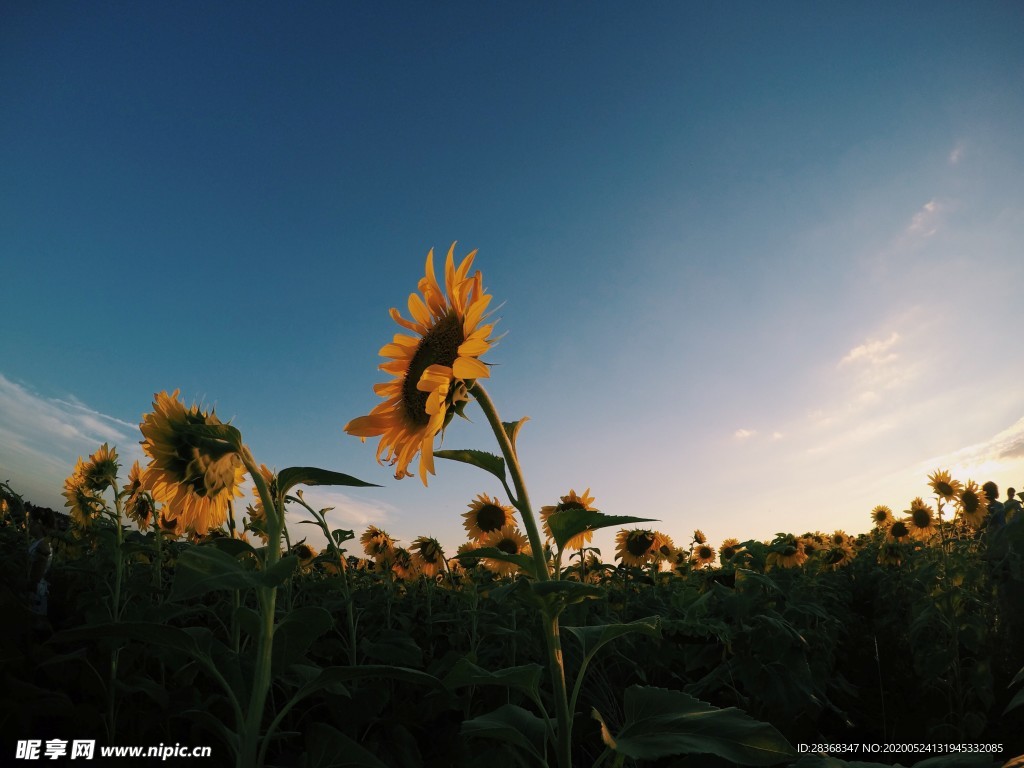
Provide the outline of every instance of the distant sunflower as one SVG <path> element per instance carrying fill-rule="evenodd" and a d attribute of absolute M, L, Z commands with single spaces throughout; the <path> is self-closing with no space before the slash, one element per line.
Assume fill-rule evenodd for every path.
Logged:
<path fill-rule="evenodd" d="M 311 546 L 303 542 L 296 545 L 292 548 L 291 554 L 294 554 L 298 559 L 300 568 L 304 570 L 308 570 L 318 554 L 317 550 Z"/>
<path fill-rule="evenodd" d="M 853 561 L 854 557 L 854 553 L 852 547 L 840 546 L 832 546 L 822 554 L 821 562 L 827 567 L 836 570 L 847 565 Z"/>
<path fill-rule="evenodd" d="M 471 540 L 478 541 L 488 534 L 514 523 L 514 512 L 511 507 L 500 504 L 497 498 L 492 498 L 481 492 L 474 501 L 469 504 L 469 511 L 462 514 L 465 519 L 464 525 Z"/>
<path fill-rule="evenodd" d="M 473 551 L 479 548 L 479 543 L 474 541 L 470 541 L 464 543 L 457 548 L 456 555 L 459 556 L 464 555 Z M 479 562 L 479 558 L 471 558 L 462 557 L 457 560 L 463 564 L 463 568 L 471 568 L 477 565 Z"/>
<path fill-rule="evenodd" d="M 974 481 L 970 480 L 958 493 L 956 500 L 958 510 L 966 523 L 975 529 L 980 528 L 988 513 L 988 498 Z"/>
<path fill-rule="evenodd" d="M 384 556 L 390 556 L 393 552 L 395 548 L 395 541 L 387 532 L 371 524 L 360 537 L 360 541 L 367 556 L 378 559 Z"/>
<path fill-rule="evenodd" d="M 556 505 L 541 507 L 540 514 L 544 532 L 547 537 L 553 539 L 548 520 L 553 513 L 572 509 L 579 509 L 594 512 L 598 511 L 592 505 L 595 497 L 590 496 L 590 489 L 588 488 L 579 496 L 572 488 L 567 495 L 560 497 L 560 502 Z M 572 537 L 566 542 L 565 549 L 580 550 L 592 541 L 593 531 L 587 530 Z"/>
<path fill-rule="evenodd" d="M 620 559 L 625 566 L 641 567 L 653 558 L 658 540 L 656 532 L 648 529 L 635 529 L 631 530 L 623 529 L 616 535 L 616 559 Z"/>
<path fill-rule="evenodd" d="M 418 282 L 422 298 L 416 292 L 409 296 L 408 307 L 413 320 L 405 320 L 394 307 L 390 314 L 397 324 L 417 335 L 395 334 L 392 342 L 381 348 L 379 355 L 390 359 L 378 367 L 394 377 L 389 381 L 375 385 L 374 393 L 386 399 L 366 416 L 355 418 L 345 426 L 345 432 L 363 439 L 380 436 L 376 459 L 396 467 L 395 478 L 411 477 L 409 467 L 418 452 L 420 456 L 418 475 L 427 485 L 427 473 L 434 474 L 433 451 L 434 438 L 468 400 L 467 389 L 475 379 L 489 377 L 488 366 L 477 359 L 491 348 L 493 324 L 481 324 L 492 296 L 484 292 L 481 273 L 468 274 L 477 251 L 470 252 L 456 268 L 453 243 L 448 253 L 445 266 L 445 292 L 438 285 L 433 265 L 433 249 L 428 253 L 424 278 Z"/>
<path fill-rule="evenodd" d="M 771 550 L 766 558 L 766 565 L 769 569 L 776 566 L 788 569 L 801 566 L 807 561 L 808 557 L 804 549 L 804 543 L 792 535 L 785 535 L 772 542 Z"/>
<path fill-rule="evenodd" d="M 827 545 L 831 547 L 852 548 L 851 537 L 843 531 L 838 530 L 828 537 Z"/>
<path fill-rule="evenodd" d="M 720 561 L 724 564 L 730 562 L 743 548 L 738 539 L 734 538 L 728 538 L 721 543 L 718 553 Z"/>
<path fill-rule="evenodd" d="M 699 544 L 693 549 L 692 559 L 695 564 L 699 567 L 711 566 L 714 562 L 716 556 L 716 552 L 714 548 L 706 544 Z"/>
<path fill-rule="evenodd" d="M 705 544 L 707 540 L 705 534 L 700 529 L 696 529 L 693 534 L 693 542 L 697 544 Z"/>
<path fill-rule="evenodd" d="M 948 470 L 940 470 L 936 469 L 929 477 L 929 483 L 937 496 L 947 501 L 951 500 L 955 497 L 962 486 L 959 481 L 953 480 Z"/>
<path fill-rule="evenodd" d="M 893 513 L 890 507 L 883 505 L 878 505 L 871 510 L 871 519 L 876 528 L 882 529 L 887 528 L 891 525 L 894 519 Z"/>
<path fill-rule="evenodd" d="M 163 391 L 155 395 L 152 413 L 146 414 L 140 428 L 145 439 L 141 444 L 150 461 L 142 476 L 142 485 L 157 500 L 168 506 L 184 528 L 202 535 L 225 524 L 229 499 L 243 496 L 240 485 L 245 474 L 244 466 L 236 453 L 226 449 L 213 452 L 196 446 L 194 436 L 187 430 L 192 425 L 222 425 L 213 412 L 205 413 L 196 405 L 186 410 L 176 390 L 170 395 Z"/>
<path fill-rule="evenodd" d="M 526 537 L 513 525 L 506 525 L 502 529 L 492 532 L 481 540 L 481 547 L 491 547 L 496 548 L 509 555 L 530 554 L 531 548 Z M 516 572 L 519 568 L 516 564 L 509 562 L 484 557 L 481 561 L 482 566 L 499 575 L 509 575 Z"/>
<path fill-rule="evenodd" d="M 901 542 L 907 539 L 911 536 L 911 529 L 908 520 L 895 520 L 888 529 L 888 535 L 891 540 L 895 542 Z"/>
<path fill-rule="evenodd" d="M 398 578 L 404 581 L 411 581 L 417 579 L 419 575 L 410 553 L 405 549 L 397 546 L 391 553 L 391 564 L 390 569 Z"/>
<path fill-rule="evenodd" d="M 151 495 L 142 488 L 141 471 L 139 463 L 135 461 L 129 471 L 128 483 L 123 489 L 126 494 L 126 499 L 124 505 L 125 514 L 143 531 L 149 527 L 155 512 L 155 506 Z"/>
<path fill-rule="evenodd" d="M 898 541 L 884 541 L 879 550 L 878 560 L 879 564 L 885 565 L 898 566 L 902 564 L 905 556 L 904 548 Z"/>
<path fill-rule="evenodd" d="M 934 510 L 919 497 L 911 502 L 907 524 L 911 536 L 921 541 L 926 542 L 936 535 L 938 531 L 934 515 Z"/>
<path fill-rule="evenodd" d="M 410 546 L 410 554 L 415 565 L 424 576 L 431 578 L 438 574 L 444 572 L 445 556 L 440 544 L 435 538 L 422 536 L 413 540 Z"/>
<path fill-rule="evenodd" d="M 106 442 L 94 452 L 83 466 L 83 479 L 85 484 L 91 491 L 101 492 L 108 488 L 116 486 L 119 464 L 116 449 L 108 447 Z"/>

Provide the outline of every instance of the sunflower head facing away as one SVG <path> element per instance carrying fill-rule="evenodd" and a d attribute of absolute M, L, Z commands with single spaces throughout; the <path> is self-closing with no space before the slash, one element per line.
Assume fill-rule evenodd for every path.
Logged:
<path fill-rule="evenodd" d="M 515 526 L 510 524 L 487 535 L 480 543 L 483 548 L 496 548 L 509 555 L 531 555 L 531 549 L 526 536 L 519 531 Z M 515 563 L 484 557 L 481 561 L 482 566 L 498 575 L 511 575 L 519 570 L 519 566 Z"/>
<path fill-rule="evenodd" d="M 511 507 L 499 504 L 498 499 L 490 497 L 486 494 L 480 493 L 474 501 L 469 504 L 469 510 L 462 515 L 465 519 L 464 524 L 469 538 L 473 541 L 479 541 L 487 535 L 508 525 L 514 524 L 514 512 Z"/>
<path fill-rule="evenodd" d="M 196 405 L 186 409 L 176 390 L 170 395 L 163 391 L 155 396 L 152 413 L 146 414 L 140 428 L 145 439 L 141 444 L 150 461 L 142 476 L 142 487 L 170 509 L 169 516 L 177 518 L 182 527 L 201 535 L 224 524 L 229 500 L 243 495 L 240 487 L 245 471 L 238 454 L 226 446 L 211 447 L 208 443 L 198 444 L 190 428 L 197 425 L 218 426 L 223 424 L 213 412 L 206 413 Z"/>
<path fill-rule="evenodd" d="M 102 499 L 98 495 L 96 491 L 90 489 L 86 481 L 85 464 L 79 456 L 75 469 L 71 475 L 66 478 L 62 494 L 66 499 L 65 506 L 70 508 L 70 516 L 78 528 L 88 528 L 104 507 Z"/>
<path fill-rule="evenodd" d="M 360 538 L 360 542 L 363 546 L 366 555 L 377 560 L 381 558 L 391 558 L 395 548 L 395 540 L 383 530 L 370 524 Z"/>
<path fill-rule="evenodd" d="M 145 530 L 151 523 L 155 510 L 155 506 L 151 495 L 142 488 L 140 464 L 136 460 L 129 471 L 129 482 L 123 489 L 127 495 L 124 506 L 126 515 L 137 524 L 140 530 Z"/>
<path fill-rule="evenodd" d="M 567 495 L 561 497 L 558 505 L 543 506 L 540 511 L 540 516 L 545 535 L 549 538 L 554 538 L 548 521 L 551 515 L 558 512 L 574 509 L 578 509 L 593 512 L 597 511 L 593 504 L 595 499 L 591 495 L 588 487 L 582 494 L 578 495 L 572 488 Z M 591 542 L 594 534 L 590 529 L 575 535 L 566 542 L 564 549 L 579 550 Z"/>
<path fill-rule="evenodd" d="M 411 293 L 407 304 L 412 320 L 405 320 L 394 307 L 390 314 L 397 324 L 416 335 L 396 334 L 392 342 L 382 347 L 379 354 L 389 360 L 378 367 L 393 377 L 390 381 L 375 385 L 374 392 L 385 399 L 366 416 L 355 418 L 345 426 L 345 431 L 364 440 L 369 437 L 381 437 L 377 452 L 378 462 L 396 466 L 396 479 L 412 476 L 409 467 L 416 455 L 420 454 L 418 473 L 423 483 L 427 485 L 427 473 L 433 474 L 433 439 L 468 402 L 468 389 L 475 379 L 489 377 L 489 369 L 479 358 L 491 348 L 493 324 L 483 324 L 484 315 L 492 297 L 483 290 L 481 273 L 468 274 L 477 251 L 470 252 L 456 268 L 453 243 L 447 255 L 445 267 L 445 291 L 437 282 L 433 265 L 433 249 L 428 253 L 424 278 L 419 281 L 419 294 Z"/>

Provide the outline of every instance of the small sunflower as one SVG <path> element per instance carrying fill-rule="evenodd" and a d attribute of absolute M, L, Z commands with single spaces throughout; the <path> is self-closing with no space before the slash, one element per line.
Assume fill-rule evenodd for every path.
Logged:
<path fill-rule="evenodd" d="M 616 553 L 615 558 L 621 560 L 623 564 L 627 566 L 640 567 L 651 560 L 657 550 L 656 544 L 660 544 L 657 533 L 649 529 L 635 529 L 631 530 L 621 529 L 616 537 Z"/>
<path fill-rule="evenodd" d="M 465 519 L 464 525 L 471 541 L 478 541 L 488 534 L 514 523 L 514 510 L 510 507 L 499 504 L 498 498 L 490 498 L 487 494 L 480 493 L 474 501 L 469 504 L 469 511 L 462 514 Z"/>
<path fill-rule="evenodd" d="M 553 539 L 548 520 L 553 513 L 571 509 L 580 509 L 593 512 L 598 511 L 592 505 L 595 497 L 590 496 L 590 489 L 588 488 L 579 496 L 572 488 L 567 495 L 560 497 L 560 501 L 557 505 L 541 507 L 540 514 L 544 532 L 547 537 Z M 580 550 L 592 541 L 593 531 L 587 530 L 572 537 L 566 542 L 565 549 Z"/>
<path fill-rule="evenodd" d="M 360 541 L 367 556 L 377 559 L 391 555 L 395 548 L 395 540 L 383 530 L 370 524 L 360 538 Z"/>
<path fill-rule="evenodd" d="M 693 543 L 702 545 L 706 543 L 707 540 L 705 534 L 700 529 L 696 529 L 693 534 Z"/>
<path fill-rule="evenodd" d="M 838 530 L 828 537 L 827 546 L 852 549 L 852 537 L 847 534 L 844 531 Z"/>
<path fill-rule="evenodd" d="M 171 538 L 177 538 L 185 534 L 186 529 L 180 518 L 171 514 L 166 506 L 161 508 L 158 517 L 158 524 L 161 532 Z"/>
<path fill-rule="evenodd" d="M 895 520 L 887 531 L 889 538 L 893 541 L 898 543 L 908 539 L 911 535 L 911 529 L 908 520 Z"/>
<path fill-rule="evenodd" d="M 146 414 L 140 428 L 145 439 L 141 444 L 150 461 L 142 476 L 143 487 L 157 500 L 169 507 L 185 528 L 202 535 L 223 525 L 226 520 L 229 499 L 243 496 L 240 485 L 246 471 L 236 452 L 225 449 L 213 452 L 197 447 L 188 427 L 198 425 L 222 425 L 213 412 L 205 413 L 195 404 L 188 410 L 178 398 L 179 391 L 175 390 L 171 395 L 161 391 L 155 395 L 152 413 Z"/>
<path fill-rule="evenodd" d="M 956 499 L 957 507 L 964 521 L 974 529 L 980 528 L 988 513 L 988 498 L 972 479 L 963 488 L 959 490 Z"/>
<path fill-rule="evenodd" d="M 716 555 L 715 549 L 705 543 L 697 545 L 693 550 L 692 559 L 697 567 L 710 567 L 714 562 Z"/>
<path fill-rule="evenodd" d="M 907 523 L 911 536 L 921 541 L 926 542 L 938 532 L 934 515 L 934 510 L 918 496 L 911 502 Z"/>
<path fill-rule="evenodd" d="M 63 495 L 67 500 L 64 505 L 70 508 L 70 515 L 75 524 L 80 528 L 88 528 L 104 507 L 102 499 L 86 484 L 85 464 L 79 456 L 74 472 L 65 479 Z"/>
<path fill-rule="evenodd" d="M 417 579 L 419 575 L 411 556 L 408 550 L 400 547 L 395 547 L 391 553 L 391 564 L 390 569 L 398 578 L 404 581 L 411 581 Z"/>
<path fill-rule="evenodd" d="M 480 543 L 482 547 L 494 547 L 510 555 L 524 554 L 529 555 L 532 551 L 527 539 L 514 525 L 506 525 L 501 529 L 488 534 Z M 484 557 L 481 562 L 484 567 L 499 575 L 510 575 L 518 570 L 518 566 L 513 563 Z"/>
<path fill-rule="evenodd" d="M 853 561 L 854 555 L 852 548 L 844 546 L 834 546 L 825 551 L 821 559 L 825 566 L 833 570 L 836 570 L 847 565 Z"/>
<path fill-rule="evenodd" d="M 885 505 L 878 505 L 871 510 L 871 519 L 876 528 L 881 529 L 887 528 L 892 524 L 894 517 L 891 508 Z"/>
<path fill-rule="evenodd" d="M 83 479 L 86 487 L 95 492 L 101 492 L 116 485 L 119 465 L 116 449 L 111 448 L 105 443 L 91 455 L 88 462 L 83 465 Z"/>
<path fill-rule="evenodd" d="M 123 489 L 127 496 L 124 506 L 125 514 L 142 530 L 148 529 L 156 509 L 151 495 L 142 488 L 140 464 L 136 460 L 129 471 L 128 483 Z"/>
<path fill-rule="evenodd" d="M 471 541 L 464 543 L 457 548 L 456 555 L 459 556 L 464 555 L 473 551 L 479 548 L 479 542 Z M 476 566 L 479 562 L 479 558 L 455 558 L 467 569 Z"/>
<path fill-rule="evenodd" d="M 422 536 L 413 540 L 410 549 L 412 560 L 422 575 L 432 579 L 436 574 L 444 572 L 445 556 L 440 544 L 435 538 Z"/>
<path fill-rule="evenodd" d="M 434 474 L 433 449 L 434 438 L 468 402 L 468 389 L 475 379 L 489 377 L 489 367 L 478 359 L 491 348 L 493 324 L 481 324 L 491 296 L 484 291 L 479 270 L 470 278 L 469 271 L 476 253 L 474 249 L 456 268 L 453 243 L 448 253 L 445 266 L 445 292 L 438 285 L 433 265 L 433 249 L 428 253 L 424 278 L 418 282 L 422 298 L 416 292 L 409 296 L 408 307 L 413 320 L 405 320 L 394 307 L 390 314 L 397 324 L 417 335 L 396 334 L 391 343 L 382 347 L 379 354 L 389 360 L 378 367 L 394 377 L 389 381 L 375 385 L 374 393 L 386 399 L 367 415 L 352 420 L 344 427 L 347 433 L 362 438 L 381 437 L 377 452 L 377 462 L 396 466 L 396 479 L 413 476 L 408 467 L 420 453 L 419 477 L 427 485 L 427 473 Z"/>
<path fill-rule="evenodd" d="M 879 550 L 878 560 L 879 564 L 884 565 L 898 566 L 902 565 L 905 554 L 904 547 L 897 541 L 884 541 Z"/>
<path fill-rule="evenodd" d="M 734 538 L 728 538 L 721 543 L 718 553 L 720 561 L 724 564 L 729 562 L 744 549 L 738 539 Z"/>
<path fill-rule="evenodd" d="M 930 485 L 937 496 L 947 501 L 952 500 L 957 494 L 962 487 L 960 482 L 952 479 L 949 471 L 936 469 L 932 474 L 928 476 Z"/>
<path fill-rule="evenodd" d="M 807 561 L 808 557 L 805 551 L 803 542 L 790 534 L 778 537 L 771 545 L 772 551 L 766 556 L 766 567 L 769 569 L 776 566 L 788 569 L 801 566 Z"/>

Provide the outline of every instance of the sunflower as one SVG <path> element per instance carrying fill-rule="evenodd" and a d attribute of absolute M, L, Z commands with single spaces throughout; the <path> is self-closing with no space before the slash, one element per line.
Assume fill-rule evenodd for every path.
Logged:
<path fill-rule="evenodd" d="M 658 531 L 654 531 L 655 540 L 652 546 L 652 558 L 660 563 L 670 559 L 677 548 L 675 546 L 672 538 L 665 534 Z"/>
<path fill-rule="evenodd" d="M 972 479 L 964 487 L 959 490 L 956 499 L 957 507 L 964 521 L 973 528 L 976 529 L 980 527 L 988 513 L 988 498 Z"/>
<path fill-rule="evenodd" d="M 738 539 L 732 538 L 728 538 L 722 542 L 718 550 L 719 558 L 723 564 L 729 562 L 744 549 Z"/>
<path fill-rule="evenodd" d="M 410 549 L 412 559 L 419 571 L 425 576 L 429 578 L 444 572 L 445 556 L 440 544 L 435 538 L 422 536 L 413 540 Z"/>
<path fill-rule="evenodd" d="M 657 549 L 658 538 L 656 532 L 649 529 L 635 529 L 631 530 L 621 529 L 616 537 L 616 559 L 621 559 L 624 565 L 629 566 L 640 567 L 652 559 Z"/>
<path fill-rule="evenodd" d="M 871 519 L 877 529 L 883 529 L 888 528 L 892 523 L 894 519 L 893 513 L 890 507 L 883 505 L 878 505 L 871 510 Z"/>
<path fill-rule="evenodd" d="M 392 550 L 390 559 L 391 561 L 390 570 L 399 578 L 404 581 L 411 581 L 416 579 L 419 575 L 410 553 L 404 548 L 397 547 Z"/>
<path fill-rule="evenodd" d="M 523 554 L 527 555 L 531 554 L 531 549 L 527 539 L 515 526 L 510 524 L 502 527 L 500 530 L 492 532 L 482 539 L 480 547 L 494 547 L 510 555 Z M 480 564 L 497 575 L 510 575 L 520 568 L 514 563 L 484 557 Z"/>
<path fill-rule="evenodd" d="M 707 540 L 705 534 L 700 529 L 696 529 L 693 534 L 693 543 L 702 545 L 706 543 Z"/>
<path fill-rule="evenodd" d="M 468 505 L 470 510 L 462 515 L 465 519 L 464 525 L 471 540 L 478 541 L 488 534 L 514 522 L 514 512 L 511 507 L 500 505 L 497 499 L 482 493 Z"/>
<path fill-rule="evenodd" d="M 803 551 L 808 557 L 812 557 L 825 546 L 823 534 L 817 533 L 807 533 L 798 539 L 803 546 Z"/>
<path fill-rule="evenodd" d="M 854 553 L 851 547 L 843 546 L 832 546 L 822 555 L 822 561 L 826 567 L 836 570 L 852 562 L 854 558 Z"/>
<path fill-rule="evenodd" d="M 767 569 L 777 566 L 784 568 L 791 568 L 803 565 L 808 558 L 804 548 L 804 544 L 793 535 L 789 534 L 778 537 L 772 543 L 772 551 L 767 555 L 766 564 Z"/>
<path fill-rule="evenodd" d="M 93 491 L 100 492 L 116 485 L 119 464 L 116 449 L 111 448 L 105 443 L 91 455 L 88 462 L 83 465 L 83 477 L 86 487 Z"/>
<path fill-rule="evenodd" d="M 181 536 L 185 533 L 185 528 L 180 518 L 171 514 L 166 506 L 160 510 L 157 520 L 161 532 L 172 538 L 177 538 Z"/>
<path fill-rule="evenodd" d="M 371 524 L 362 535 L 359 540 L 363 546 L 366 555 L 378 560 L 382 557 L 389 557 L 393 554 L 395 547 L 395 540 L 383 530 L 376 527 Z"/>
<path fill-rule="evenodd" d="M 895 542 L 901 542 L 907 539 L 911 536 L 911 529 L 908 520 L 895 520 L 888 529 L 888 535 L 891 540 Z"/>
<path fill-rule="evenodd" d="M 710 567 L 714 562 L 716 555 L 715 549 L 705 543 L 697 545 L 693 551 L 691 559 L 697 567 Z"/>
<path fill-rule="evenodd" d="M 937 470 L 928 476 L 930 485 L 937 496 L 947 501 L 952 500 L 957 494 L 962 487 L 960 482 L 952 479 L 950 473 L 946 470 Z"/>
<path fill-rule="evenodd" d="M 921 498 L 917 497 L 912 502 L 908 511 L 909 517 L 906 522 L 912 536 L 921 541 L 929 541 L 937 532 L 933 509 L 925 503 Z"/>
<path fill-rule="evenodd" d="M 898 566 L 902 564 L 904 559 L 904 548 L 898 541 L 884 541 L 879 550 L 878 563 L 884 565 Z"/>
<path fill-rule="evenodd" d="M 149 527 L 155 511 L 155 506 L 151 495 L 142 488 L 140 464 L 136 460 L 129 471 L 128 483 L 123 489 L 127 496 L 124 506 L 125 513 L 142 531 Z"/>
<path fill-rule="evenodd" d="M 246 472 L 238 455 L 229 449 L 218 449 L 213 452 L 195 445 L 196 441 L 188 427 L 199 425 L 213 426 L 223 424 L 213 412 L 205 413 L 196 405 L 186 410 L 176 390 L 170 395 L 163 391 L 155 395 L 152 413 L 146 414 L 140 428 L 145 438 L 141 445 L 151 460 L 142 476 L 143 487 L 157 500 L 167 505 L 183 527 L 201 535 L 224 524 L 229 500 L 243 495 L 239 486 Z"/>
<path fill-rule="evenodd" d="M 837 529 L 832 535 L 828 537 L 827 545 L 831 547 L 836 547 L 852 549 L 851 537 L 843 531 Z"/>
<path fill-rule="evenodd" d="M 474 541 L 470 541 L 464 543 L 457 548 L 456 555 L 459 556 L 464 555 L 473 551 L 479 548 L 479 542 Z M 479 563 L 479 559 L 475 558 L 456 557 L 455 559 L 462 563 L 463 567 L 468 569 L 474 567 Z"/>
<path fill-rule="evenodd" d="M 295 545 L 290 552 L 298 558 L 300 568 L 305 571 L 309 569 L 318 554 L 317 549 L 303 542 Z"/>
<path fill-rule="evenodd" d="M 579 509 L 594 512 L 598 511 L 592 506 L 594 499 L 591 495 L 588 487 L 582 494 L 578 495 L 572 488 L 567 495 L 560 497 L 559 504 L 552 506 L 543 506 L 540 511 L 540 515 L 545 535 L 549 538 L 554 539 L 548 521 L 552 513 L 573 509 Z M 566 542 L 565 549 L 580 550 L 592 541 L 593 531 L 588 530 L 575 535 Z"/>
<path fill-rule="evenodd" d="M 75 524 L 80 528 L 88 528 L 104 507 L 103 502 L 86 483 L 85 464 L 79 456 L 74 472 L 65 479 L 63 495 L 67 500 L 64 505 L 70 508 L 70 515 Z"/>
<path fill-rule="evenodd" d="M 468 402 L 468 389 L 475 379 L 489 377 L 489 369 L 478 358 L 491 348 L 493 324 L 481 324 L 492 296 L 484 292 L 481 273 L 468 274 L 477 251 L 470 252 L 456 268 L 453 243 L 448 253 L 445 266 L 445 291 L 441 290 L 435 276 L 432 250 L 427 254 L 425 274 L 418 286 L 423 298 L 414 293 L 409 296 L 408 305 L 412 320 L 403 319 L 397 309 L 391 309 L 391 316 L 397 324 L 417 335 L 395 334 L 392 342 L 381 348 L 379 355 L 390 359 L 378 367 L 393 376 L 391 381 L 374 385 L 375 393 L 386 399 L 366 416 L 355 418 L 345 426 L 345 431 L 364 440 L 369 437 L 381 437 L 377 452 L 377 462 L 396 466 L 396 479 L 413 476 L 408 467 L 419 452 L 419 476 L 426 486 L 428 472 L 434 474 L 433 439 Z"/>

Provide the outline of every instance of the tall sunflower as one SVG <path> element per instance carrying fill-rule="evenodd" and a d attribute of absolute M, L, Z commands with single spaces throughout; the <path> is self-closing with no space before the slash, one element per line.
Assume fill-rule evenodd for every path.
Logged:
<path fill-rule="evenodd" d="M 426 577 L 431 578 L 444 571 L 445 559 L 444 553 L 439 542 L 435 538 L 420 536 L 413 540 L 410 549 L 412 560 L 421 573 Z"/>
<path fill-rule="evenodd" d="M 202 535 L 225 524 L 229 499 L 243 495 L 239 486 L 245 474 L 244 466 L 236 453 L 227 449 L 213 451 L 197 445 L 188 427 L 199 425 L 213 426 L 223 424 L 213 412 L 205 413 L 196 404 L 187 409 L 178 397 L 179 389 L 170 394 L 163 392 L 155 394 L 152 413 L 146 414 L 140 428 L 145 439 L 141 444 L 150 461 L 142 476 L 142 485 L 156 499 L 170 508 L 170 516 L 178 518 L 182 527 Z"/>
<path fill-rule="evenodd" d="M 370 524 L 360 538 L 360 541 L 363 546 L 365 554 L 376 559 L 383 557 L 391 557 L 395 548 L 395 540 L 383 530 Z"/>
<path fill-rule="evenodd" d="M 918 496 L 911 502 L 908 519 L 906 521 L 911 536 L 921 541 L 926 542 L 936 535 L 938 531 L 934 514 L 934 510 Z"/>
<path fill-rule="evenodd" d="M 929 477 L 929 483 L 937 496 L 947 501 L 952 500 L 957 494 L 962 487 L 960 482 L 952 479 L 951 475 L 948 470 L 940 470 L 936 469 Z"/>
<path fill-rule="evenodd" d="M 596 512 L 596 508 L 592 506 L 594 499 L 591 495 L 588 487 L 582 494 L 578 495 L 572 488 L 567 495 L 561 497 L 558 505 L 544 506 L 539 510 L 545 536 L 554 539 L 548 522 L 551 515 L 557 512 L 573 509 L 579 509 L 587 511 Z M 565 549 L 580 550 L 592 541 L 593 531 L 588 530 L 575 535 L 566 542 Z"/>
<path fill-rule="evenodd" d="M 738 539 L 734 538 L 728 538 L 722 542 L 719 548 L 719 559 L 724 564 L 729 562 L 744 549 Z"/>
<path fill-rule="evenodd" d="M 103 509 L 103 501 L 94 490 L 90 489 L 86 479 L 85 462 L 79 457 L 74 471 L 65 479 L 63 495 L 66 499 L 65 506 L 70 508 L 70 516 L 78 528 L 88 528 Z"/>
<path fill-rule="evenodd" d="M 885 505 L 878 505 L 871 510 L 871 519 L 877 529 L 883 529 L 888 528 L 894 520 L 892 509 Z"/>
<path fill-rule="evenodd" d="M 492 498 L 481 492 L 474 501 L 469 504 L 469 510 L 462 515 L 465 519 L 464 526 L 467 530 L 468 536 L 472 541 L 479 541 L 487 535 L 506 526 L 514 523 L 514 512 L 511 507 L 500 504 L 497 498 Z"/>
<path fill-rule="evenodd" d="M 83 479 L 86 486 L 92 491 L 101 492 L 108 488 L 116 486 L 119 464 L 116 449 L 108 447 L 108 443 L 104 444 L 94 452 L 83 466 Z"/>
<path fill-rule="evenodd" d="M 129 471 L 128 483 L 124 487 L 126 498 L 124 506 L 125 514 L 143 531 L 147 529 L 152 521 L 155 510 L 155 506 L 151 495 L 143 489 L 142 485 L 140 464 L 136 460 Z"/>
<path fill-rule="evenodd" d="M 988 499 L 985 494 L 973 480 L 969 480 L 967 484 L 959 490 L 956 500 L 957 507 L 964 521 L 974 529 L 979 528 L 984 521 L 988 513 Z"/>
<path fill-rule="evenodd" d="M 482 324 L 491 296 L 484 291 L 479 270 L 470 278 L 469 271 L 476 253 L 475 249 L 455 267 L 453 243 L 447 255 L 445 267 L 445 291 L 441 290 L 435 276 L 432 249 L 427 255 L 425 273 L 418 286 L 422 296 L 412 293 L 407 302 L 412 321 L 403 318 L 395 307 L 390 313 L 395 322 L 417 335 L 395 334 L 392 342 L 381 348 L 379 354 L 389 360 L 378 367 L 394 377 L 389 381 L 375 385 L 374 393 L 386 399 L 367 415 L 353 419 L 344 427 L 347 433 L 362 438 L 381 437 L 377 452 L 377 462 L 396 466 L 396 479 L 413 476 L 408 468 L 416 455 L 420 454 L 418 475 L 427 485 L 427 473 L 434 474 L 433 451 L 434 438 L 468 402 L 468 388 L 475 379 L 489 377 L 489 369 L 478 358 L 491 348 L 493 324 Z"/>
<path fill-rule="evenodd" d="M 801 566 L 809 559 L 804 548 L 804 543 L 791 534 L 785 534 L 776 538 L 771 544 L 771 550 L 766 558 L 766 570 L 778 566 L 784 568 L 792 568 Z M 812 540 L 816 537 L 812 535 Z"/>

